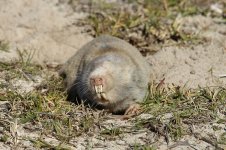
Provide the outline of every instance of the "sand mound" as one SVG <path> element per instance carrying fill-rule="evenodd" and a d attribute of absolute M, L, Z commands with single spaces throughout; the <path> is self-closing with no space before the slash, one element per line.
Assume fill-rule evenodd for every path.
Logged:
<path fill-rule="evenodd" d="M 226 75 L 226 25 L 220 22 L 207 17 L 199 16 L 194 16 L 192 17 L 186 17 L 180 19 L 181 25 L 181 30 L 190 34 L 195 34 L 203 39 L 202 43 L 195 45 L 191 45 L 187 47 L 173 46 L 166 47 L 154 55 L 150 56 L 147 58 L 153 68 L 154 79 L 161 80 L 165 78 L 165 83 L 173 83 L 177 85 L 190 87 L 194 88 L 198 86 L 204 87 L 208 86 L 225 85 L 226 83 L 226 78 L 220 78 L 221 76 Z"/>
<path fill-rule="evenodd" d="M 79 48 L 85 43 L 92 39 L 91 37 L 85 34 L 86 33 L 81 34 L 82 29 L 73 25 L 78 19 L 85 17 L 85 13 L 73 13 L 71 9 L 68 5 L 64 4 L 59 5 L 57 0 L 18 0 L 16 1 L 12 0 L 7 1 L 0 1 L 0 16 L 1 20 L 0 29 L 0 41 L 4 41 L 9 43 L 9 52 L 4 52 L 0 51 L 0 61 L 8 61 L 18 57 L 17 50 L 24 51 L 22 50 L 27 50 L 27 53 L 33 55 L 33 61 L 40 64 L 47 63 L 62 63 L 70 57 Z"/>

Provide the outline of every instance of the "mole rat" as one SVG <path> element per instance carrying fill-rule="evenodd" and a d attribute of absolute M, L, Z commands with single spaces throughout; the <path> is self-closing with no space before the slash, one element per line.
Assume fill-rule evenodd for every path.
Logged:
<path fill-rule="evenodd" d="M 65 83 L 67 87 L 68 99 L 74 101 L 78 100 L 78 101 L 87 103 L 91 106 L 98 107 L 109 110 L 110 112 L 115 113 L 133 114 L 138 112 L 140 108 L 138 103 L 142 102 L 148 92 L 148 86 L 150 71 L 150 67 L 149 65 L 137 49 L 128 43 L 118 38 L 108 35 L 101 35 L 85 45 L 74 54 L 62 67 L 60 71 L 60 75 L 64 78 Z"/>

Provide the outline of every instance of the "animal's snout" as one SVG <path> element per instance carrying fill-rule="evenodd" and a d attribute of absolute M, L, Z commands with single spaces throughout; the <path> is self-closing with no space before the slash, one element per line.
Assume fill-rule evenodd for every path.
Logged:
<path fill-rule="evenodd" d="M 95 86 L 99 86 L 102 85 L 103 87 L 103 83 L 104 81 L 102 77 L 93 77 L 89 79 L 91 80 L 90 81 L 91 85 Z"/>
<path fill-rule="evenodd" d="M 101 95 L 104 91 L 103 92 L 104 81 L 103 77 L 97 76 L 93 77 L 90 78 L 90 83 L 93 88 L 96 94 L 97 93 L 100 97 L 100 93 Z"/>

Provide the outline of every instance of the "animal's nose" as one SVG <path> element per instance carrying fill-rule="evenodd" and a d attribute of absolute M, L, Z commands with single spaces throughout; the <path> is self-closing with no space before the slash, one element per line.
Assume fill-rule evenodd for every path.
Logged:
<path fill-rule="evenodd" d="M 101 77 L 93 77 L 89 79 L 91 80 L 90 81 L 93 86 L 96 86 L 103 85 L 103 78 Z"/>

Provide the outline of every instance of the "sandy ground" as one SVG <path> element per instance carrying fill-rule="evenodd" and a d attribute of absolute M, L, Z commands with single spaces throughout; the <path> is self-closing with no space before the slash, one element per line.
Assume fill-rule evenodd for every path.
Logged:
<path fill-rule="evenodd" d="M 75 26 L 77 20 L 85 17 L 86 13 L 75 13 L 65 4 L 59 5 L 57 0 L 0 0 L 0 39 L 9 42 L 9 52 L 0 51 L 0 61 L 11 61 L 18 58 L 18 51 L 26 50 L 29 54 L 33 54 L 33 62 L 40 64 L 62 64 L 83 45 L 92 39 L 92 37 L 83 32 L 83 28 Z M 205 87 L 205 86 L 226 85 L 226 78 L 220 78 L 221 75 L 226 75 L 226 25 L 220 20 L 214 20 L 211 18 L 200 16 L 193 16 L 195 17 L 178 18 L 181 23 L 181 29 L 194 34 L 206 40 L 203 43 L 186 47 L 172 46 L 165 47 L 154 55 L 147 56 L 147 59 L 153 69 L 152 79 L 159 80 L 165 78 L 165 82 L 194 88 L 199 85 Z M 94 145 L 101 145 L 94 149 L 126 149 L 132 143 L 141 143 L 146 140 L 151 140 L 156 136 L 149 131 L 141 131 L 132 136 L 125 134 L 120 140 L 112 141 L 106 141 L 97 137 L 81 137 L 76 139 L 71 145 L 71 149 L 85 149 L 89 144 Z M 171 143 L 172 149 L 214 149 L 214 147 L 206 142 L 193 137 L 183 137 L 180 144 Z M 194 126 L 195 131 L 205 134 L 211 133 L 217 136 L 219 134 L 212 130 L 209 124 L 201 126 Z M 161 149 L 165 149 L 169 148 L 165 142 L 161 142 L 156 145 Z M 0 149 L 10 149 L 10 147 L 0 141 Z M 117 126 L 117 124 L 122 125 L 129 122 L 119 122 L 115 121 L 109 124 Z M 27 135 L 26 131 L 21 130 L 20 136 Z M 55 139 L 50 137 L 45 139 L 58 143 Z M 24 142 L 25 147 L 31 144 Z M 37 136 L 34 132 L 31 136 Z M 26 89 L 27 84 L 24 84 Z M 219 126 L 223 126 L 221 123 Z"/>
<path fill-rule="evenodd" d="M 220 85 L 222 86 L 226 84 L 226 78 L 220 78 L 224 75 L 226 75 L 226 25 L 218 20 L 214 20 L 210 18 L 201 16 L 196 16 L 190 17 L 179 18 L 181 28 L 185 33 L 194 34 L 199 37 L 203 38 L 204 43 L 185 47 L 173 46 L 165 47 L 154 55 L 150 56 L 147 58 L 153 68 L 153 76 L 159 80 L 165 78 L 165 83 L 173 83 L 177 85 L 190 87 L 195 88 L 199 86 L 203 87 L 210 86 L 215 86 Z"/>
<path fill-rule="evenodd" d="M 57 0 L 43 0 L 39 1 L 31 0 L 6 1 L 0 0 L 0 16 L 1 20 L 0 29 L 0 40 L 9 42 L 10 47 L 9 52 L 0 51 L 0 61 L 10 61 L 18 57 L 18 51 L 25 51 L 33 56 L 32 62 L 43 64 L 61 64 L 67 60 L 71 56 L 83 45 L 92 39 L 92 37 L 83 32 L 83 28 L 75 26 L 77 20 L 85 17 L 86 13 L 74 13 L 70 7 L 65 4 L 61 4 L 59 5 Z M 153 68 L 153 79 L 160 80 L 164 78 L 166 83 L 172 83 L 193 88 L 199 85 L 203 87 L 208 86 L 221 85 L 225 85 L 226 81 L 226 78 L 220 78 L 221 75 L 226 75 L 226 25 L 220 20 L 214 20 L 211 18 L 200 16 L 193 16 L 195 17 L 178 18 L 181 30 L 190 34 L 194 34 L 199 37 L 201 37 L 206 41 L 201 44 L 187 47 L 173 46 L 164 47 L 163 49 L 154 55 L 148 56 L 147 58 Z"/>
<path fill-rule="evenodd" d="M 9 61 L 13 59 L 18 57 L 17 52 L 18 50 L 22 51 L 27 50 L 29 54 L 33 55 L 33 61 L 40 64 L 57 63 L 63 63 L 83 45 L 93 38 L 83 33 L 81 33 L 82 29 L 73 24 L 79 19 L 85 17 L 85 13 L 73 13 L 71 8 L 68 6 L 63 4 L 58 6 L 58 0 L 43 0 L 39 1 L 35 0 L 17 0 L 19 1 L 12 0 L 6 1 L 0 0 L 0 40 L 3 40 L 9 42 L 10 48 L 10 52 L 0 52 L 0 61 Z"/>

